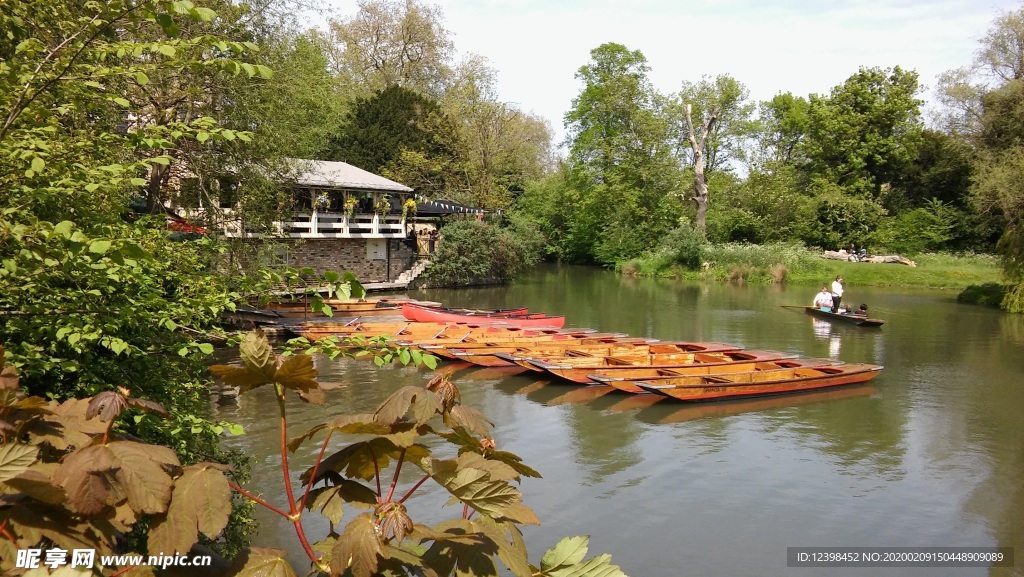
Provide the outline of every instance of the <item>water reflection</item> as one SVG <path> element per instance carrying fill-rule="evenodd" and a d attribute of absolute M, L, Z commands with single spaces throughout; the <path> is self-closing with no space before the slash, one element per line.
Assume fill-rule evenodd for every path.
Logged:
<path fill-rule="evenodd" d="M 811 317 L 814 333 L 817 338 L 828 342 L 828 349 L 830 358 L 838 360 L 840 355 L 841 337 L 839 334 L 833 334 L 832 329 L 832 322 Z"/>

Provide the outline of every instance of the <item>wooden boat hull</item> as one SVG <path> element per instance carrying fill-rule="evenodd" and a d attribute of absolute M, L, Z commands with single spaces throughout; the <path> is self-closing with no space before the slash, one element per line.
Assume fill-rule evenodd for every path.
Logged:
<path fill-rule="evenodd" d="M 591 364 L 581 364 L 576 361 L 558 363 L 553 360 L 540 360 L 533 362 L 534 366 L 561 378 L 583 384 L 592 384 L 596 382 L 611 384 L 610 381 L 631 380 L 643 380 L 635 377 L 659 375 L 661 370 L 670 371 L 677 368 L 697 365 L 704 366 L 715 366 L 736 363 L 764 362 L 795 358 L 799 355 L 777 351 L 765 350 L 732 350 L 697 353 L 668 357 L 663 356 L 644 362 L 640 359 L 610 357 Z M 602 376 L 602 381 L 596 380 L 594 376 Z"/>
<path fill-rule="evenodd" d="M 564 334 L 592 329 L 563 329 L 548 327 L 523 327 L 501 323 L 437 323 L 401 322 L 399 323 L 308 323 L 292 330 L 298 334 L 310 340 L 314 340 L 327 336 L 345 337 L 358 336 L 369 338 L 380 336 L 401 337 L 408 339 L 451 338 L 457 339 L 475 335 L 502 334 L 508 336 L 519 335 Z"/>
<path fill-rule="evenodd" d="M 682 401 L 703 401 L 715 399 L 762 396 L 828 388 L 866 382 L 876 377 L 883 367 L 869 364 L 846 364 L 840 365 L 770 371 L 758 371 L 731 375 L 697 376 L 681 377 L 650 382 L 637 382 L 641 389 Z"/>
<path fill-rule="evenodd" d="M 483 366 L 516 366 L 516 363 L 500 355 L 547 354 L 561 354 L 572 351 L 588 354 L 614 354 L 618 352 L 628 352 L 632 347 L 651 344 L 651 339 L 633 338 L 605 337 L 607 338 L 580 338 L 571 340 L 493 343 L 486 343 L 485 346 L 464 348 L 448 347 L 445 352 L 460 360 Z"/>
<path fill-rule="evenodd" d="M 679 377 L 694 376 L 714 376 L 763 371 L 840 365 L 844 362 L 830 359 L 803 359 L 783 357 L 775 360 L 749 361 L 728 361 L 709 363 L 695 363 L 690 365 L 670 367 L 669 366 L 626 368 L 609 368 L 590 375 L 587 384 L 594 382 L 611 386 L 622 392 L 635 393 L 646 392 L 637 384 L 641 382 L 655 383 Z"/>
<path fill-rule="evenodd" d="M 540 362 L 556 365 L 574 366 L 595 365 L 602 362 L 612 364 L 632 365 L 641 364 L 658 364 L 663 360 L 685 363 L 690 362 L 694 354 L 742 350 L 742 347 L 725 343 L 701 343 L 674 341 L 635 345 L 629 350 L 609 355 L 574 350 L 570 349 L 561 355 L 546 355 L 527 352 L 522 354 L 500 354 L 501 357 L 533 371 L 542 372 L 546 370 L 536 363 Z"/>
<path fill-rule="evenodd" d="M 580 329 L 580 332 L 543 333 L 529 329 L 525 329 L 522 334 L 506 335 L 498 333 L 466 336 L 461 338 L 396 339 L 394 344 L 415 348 L 442 356 L 453 356 L 445 350 L 449 348 L 468 349 L 486 348 L 496 346 L 502 347 L 521 346 L 527 346 L 532 343 L 541 343 L 545 345 L 552 343 L 563 343 L 567 347 L 573 344 L 592 340 L 597 343 L 603 340 L 624 338 L 628 336 L 622 333 L 608 333 L 586 332 L 591 329 Z M 562 329 L 562 331 L 573 331 L 577 329 Z"/>
<path fill-rule="evenodd" d="M 397 315 L 401 314 L 402 303 L 413 303 L 426 306 L 439 304 L 432 301 L 420 301 L 404 298 L 386 297 L 356 300 L 324 299 L 324 303 L 331 307 L 334 317 Z M 266 307 L 285 317 L 291 318 L 324 317 L 323 313 L 311 310 L 309 301 L 305 300 L 269 303 Z"/>
<path fill-rule="evenodd" d="M 565 316 L 548 316 L 542 313 L 505 312 L 476 314 L 472 313 L 461 314 L 437 308 L 425 307 L 406 303 L 402 308 L 402 313 L 406 318 L 422 322 L 503 322 L 524 327 L 528 326 L 535 327 L 543 326 L 550 327 L 564 327 Z"/>
<path fill-rule="evenodd" d="M 866 316 L 850 314 L 839 314 L 828 311 L 824 311 L 816 307 L 808 306 L 803 307 L 808 314 L 833 321 L 837 321 L 864 327 L 877 327 L 883 325 L 885 320 L 870 318 Z"/>

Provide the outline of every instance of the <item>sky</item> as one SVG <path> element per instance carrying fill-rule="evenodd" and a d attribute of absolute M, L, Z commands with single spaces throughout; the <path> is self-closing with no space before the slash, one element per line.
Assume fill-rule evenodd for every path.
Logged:
<path fill-rule="evenodd" d="M 782 91 L 801 96 L 827 93 L 863 67 L 916 69 L 926 102 L 940 72 L 970 64 L 981 39 L 999 14 L 1024 7 L 1021 0 L 640 0 L 420 0 L 441 7 L 458 54 L 474 53 L 484 56 L 497 71 L 499 98 L 549 120 L 558 142 L 564 137 L 563 118 L 583 86 L 574 73 L 590 60 L 590 51 L 605 42 L 616 42 L 643 53 L 650 66 L 649 79 L 661 93 L 677 92 L 683 81 L 698 82 L 702 76 L 729 75 L 748 87 L 752 101 L 768 100 Z M 351 17 L 358 9 L 355 0 L 330 0 L 335 13 Z"/>

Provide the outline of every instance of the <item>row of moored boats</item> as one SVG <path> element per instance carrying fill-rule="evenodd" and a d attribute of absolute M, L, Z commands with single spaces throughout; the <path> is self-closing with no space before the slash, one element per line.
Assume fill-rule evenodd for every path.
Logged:
<path fill-rule="evenodd" d="M 306 323 L 295 330 L 311 341 L 324 336 L 388 336 L 394 344 L 418 349 L 442 358 L 488 367 L 503 367 L 513 371 L 533 371 L 579 385 L 604 384 L 626 393 L 653 393 L 685 401 L 702 401 L 799 392 L 862 383 L 873 379 L 883 367 L 871 364 L 845 363 L 830 359 L 803 358 L 793 354 L 769 350 L 747 350 L 728 343 L 668 341 L 634 337 L 619 333 L 600 333 L 590 329 L 563 328 L 565 317 L 550 317 L 521 309 L 497 310 L 454 309 L 406 302 L 400 306 L 406 321 L 366 322 L 358 318 L 347 323 L 333 322 Z"/>

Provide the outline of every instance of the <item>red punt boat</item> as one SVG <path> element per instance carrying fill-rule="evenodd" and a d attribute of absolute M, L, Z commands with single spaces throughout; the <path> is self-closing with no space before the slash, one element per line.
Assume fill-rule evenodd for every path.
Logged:
<path fill-rule="evenodd" d="M 404 303 L 402 307 L 402 313 L 407 319 L 423 322 L 455 322 L 459 323 L 476 322 L 500 322 L 525 327 L 564 327 L 565 316 L 549 316 L 543 313 L 529 313 L 524 309 L 498 310 L 491 311 L 481 310 L 480 312 L 434 307 L 421 306 L 408 303 Z"/>

